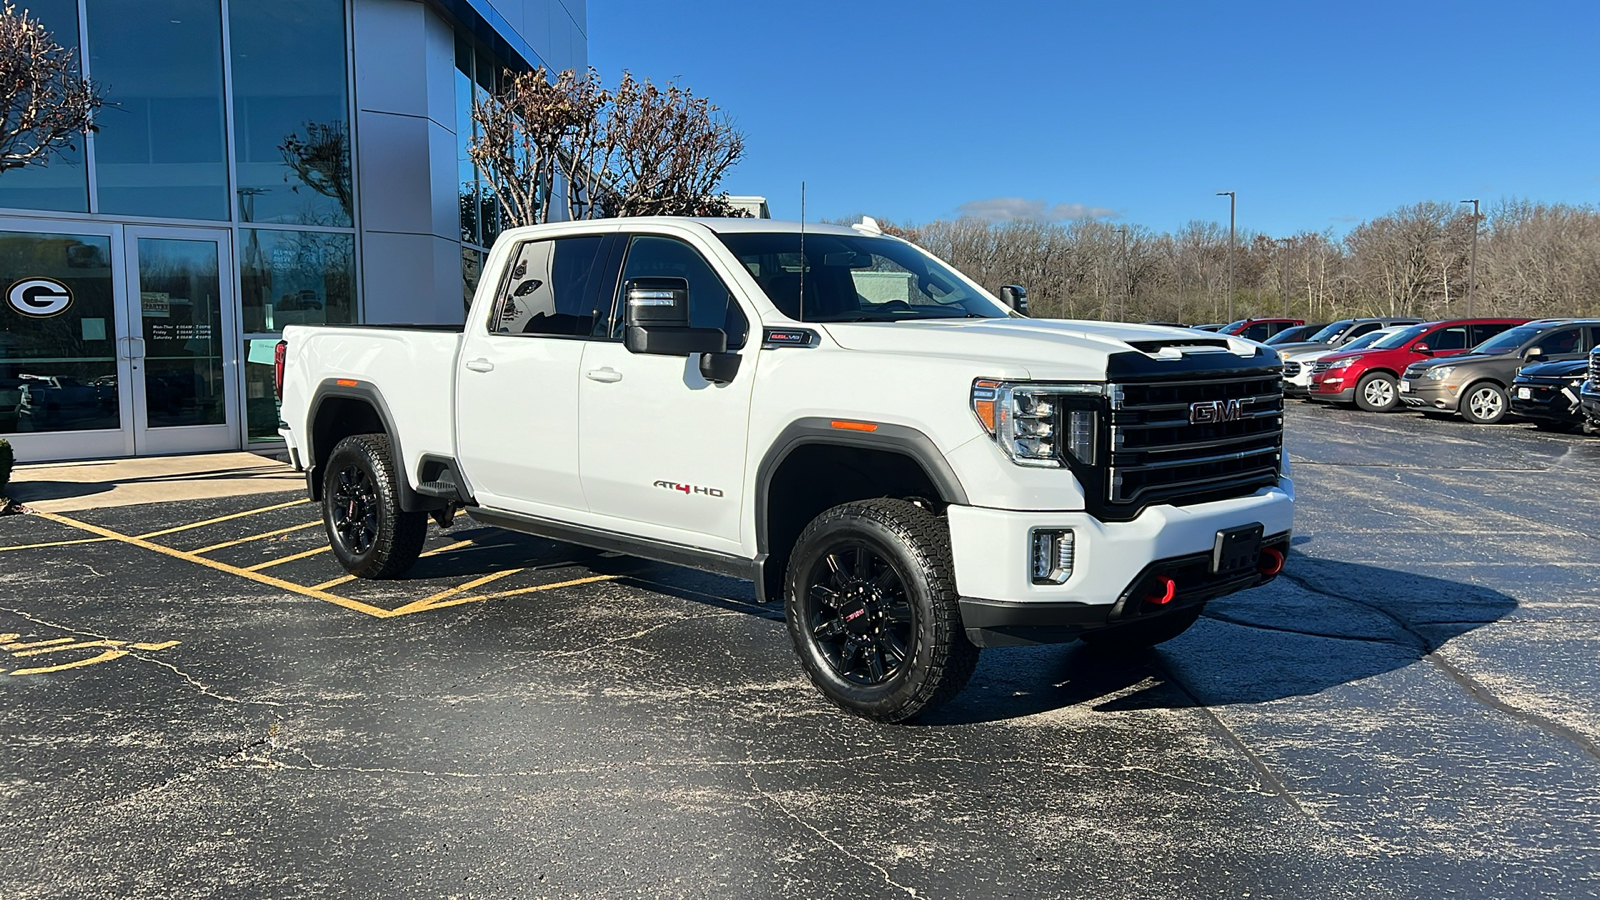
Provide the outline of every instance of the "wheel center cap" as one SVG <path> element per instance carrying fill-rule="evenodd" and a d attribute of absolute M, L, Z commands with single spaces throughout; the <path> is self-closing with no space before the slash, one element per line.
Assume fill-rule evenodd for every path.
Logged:
<path fill-rule="evenodd" d="M 840 607 L 840 617 L 846 627 L 851 633 L 859 635 L 869 633 L 874 623 L 874 618 L 868 605 L 860 599 L 852 599 Z"/>

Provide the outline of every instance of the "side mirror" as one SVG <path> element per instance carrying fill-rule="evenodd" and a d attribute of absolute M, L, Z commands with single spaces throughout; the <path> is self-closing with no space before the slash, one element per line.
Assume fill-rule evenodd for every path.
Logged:
<path fill-rule="evenodd" d="M 1027 293 L 1025 288 L 1019 285 L 1003 285 L 1000 290 L 1000 297 L 1003 303 L 1019 315 L 1026 316 L 1028 311 Z"/>
<path fill-rule="evenodd" d="M 1524 359 L 1531 361 L 1544 355 L 1544 351 L 1541 347 L 1535 346 L 1527 349 L 1523 355 Z"/>
<path fill-rule="evenodd" d="M 689 327 L 689 291 L 686 279 L 671 277 L 632 278 L 624 284 L 625 312 L 624 345 L 630 352 L 657 355 L 687 356 L 697 353 L 723 353 L 726 349 L 726 334 L 720 329 L 695 328 Z"/>
<path fill-rule="evenodd" d="M 1433 352 L 1427 343 L 1423 342 L 1420 342 L 1412 346 L 1412 351 L 1425 356 L 1432 356 Z"/>

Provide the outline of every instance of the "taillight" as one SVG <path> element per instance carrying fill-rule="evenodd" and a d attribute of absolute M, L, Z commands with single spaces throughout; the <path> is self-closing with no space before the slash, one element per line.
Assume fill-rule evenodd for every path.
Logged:
<path fill-rule="evenodd" d="M 274 356 L 274 365 L 275 371 L 274 380 L 275 396 L 281 402 L 283 395 L 283 390 L 287 348 L 287 342 L 281 340 L 275 345 Z"/>

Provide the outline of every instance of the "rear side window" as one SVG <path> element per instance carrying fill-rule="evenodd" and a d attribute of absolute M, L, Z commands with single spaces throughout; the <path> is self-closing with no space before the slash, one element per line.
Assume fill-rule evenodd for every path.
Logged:
<path fill-rule="evenodd" d="M 1467 326 L 1453 326 L 1440 329 L 1429 335 L 1425 341 L 1433 351 L 1460 350 L 1469 347 Z"/>
<path fill-rule="evenodd" d="M 1346 336 L 1346 340 L 1350 340 L 1380 328 L 1382 324 L 1378 322 L 1368 322 L 1354 326 Z"/>
<path fill-rule="evenodd" d="M 1263 341 L 1271 335 L 1272 323 L 1255 323 L 1245 328 L 1240 336 L 1252 341 Z"/>
<path fill-rule="evenodd" d="M 608 325 L 609 301 L 602 310 L 597 300 L 597 283 L 605 261 L 601 254 L 606 239 L 602 234 L 524 242 L 517 250 L 510 274 L 503 288 L 495 317 L 489 323 L 490 330 L 497 333 L 585 337 L 605 333 Z"/>
<path fill-rule="evenodd" d="M 728 350 L 743 347 L 748 331 L 748 321 L 725 284 L 700 253 L 687 243 L 673 238 L 643 235 L 631 238 L 621 280 L 622 286 L 635 277 L 678 277 L 688 281 L 690 301 L 690 326 L 697 328 L 720 328 L 726 333 Z M 619 315 L 616 328 L 620 329 L 623 323 Z"/>
<path fill-rule="evenodd" d="M 1514 326 L 1510 323 L 1479 323 L 1471 326 L 1472 336 L 1472 346 L 1482 343 Z"/>

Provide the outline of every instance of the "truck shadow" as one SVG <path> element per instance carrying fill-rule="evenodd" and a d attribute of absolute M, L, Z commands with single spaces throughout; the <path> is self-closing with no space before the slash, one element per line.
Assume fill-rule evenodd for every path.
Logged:
<path fill-rule="evenodd" d="M 1518 605 L 1513 597 L 1482 587 L 1376 567 L 1296 555 L 1281 577 L 1268 586 L 1212 601 L 1201 620 L 1181 637 L 1148 650 L 1116 654 L 1081 644 L 986 651 L 972 682 L 951 704 L 922 720 L 923 725 L 948 725 L 1011 719 L 1074 706 L 1087 706 L 1099 712 L 1259 703 L 1318 692 L 1408 666 L 1455 637 L 1502 618 Z"/>

